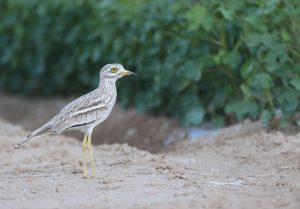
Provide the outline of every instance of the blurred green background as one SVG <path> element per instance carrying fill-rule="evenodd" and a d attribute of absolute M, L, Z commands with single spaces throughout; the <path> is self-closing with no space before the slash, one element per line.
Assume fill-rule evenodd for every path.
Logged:
<path fill-rule="evenodd" d="M 138 73 L 138 77 L 118 81 L 119 101 L 123 106 L 133 106 L 142 111 L 147 111 L 154 114 L 166 115 L 178 119 L 185 125 L 199 125 L 204 122 L 208 122 L 215 127 L 226 125 L 248 118 L 259 119 L 266 125 L 275 120 L 281 125 L 291 123 L 300 125 L 299 105 L 300 89 L 300 1 L 292 0 L 234 0 L 226 1 L 214 0 L 188 1 L 168 0 L 71 0 L 0 0 L 0 88 L 6 92 L 47 96 L 56 95 L 80 95 L 98 86 L 98 72 L 104 64 L 114 62 L 122 63 L 125 67 Z"/>

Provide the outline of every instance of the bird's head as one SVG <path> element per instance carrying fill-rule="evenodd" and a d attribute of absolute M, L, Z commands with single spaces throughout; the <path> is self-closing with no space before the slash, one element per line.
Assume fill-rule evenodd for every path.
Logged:
<path fill-rule="evenodd" d="M 133 75 L 135 75 L 135 73 L 129 71 L 124 69 L 124 68 L 121 64 L 115 63 L 113 64 L 108 64 L 103 67 L 100 72 L 100 79 L 109 79 L 116 80 L 124 76 Z"/>

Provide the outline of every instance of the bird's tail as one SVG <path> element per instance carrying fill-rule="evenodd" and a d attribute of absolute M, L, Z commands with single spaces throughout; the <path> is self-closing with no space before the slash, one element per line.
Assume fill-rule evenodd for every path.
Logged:
<path fill-rule="evenodd" d="M 50 134 L 51 134 L 52 130 L 51 132 L 52 125 L 48 124 L 46 124 L 44 125 L 38 129 L 29 134 L 29 135 L 21 140 L 21 142 L 14 146 L 15 149 L 19 148 L 26 144 L 30 141 L 37 138 Z"/>
<path fill-rule="evenodd" d="M 23 138 L 22 141 L 13 147 L 16 149 L 21 147 L 27 143 L 31 140 L 32 140 L 32 138 L 27 136 L 24 140 Z"/>

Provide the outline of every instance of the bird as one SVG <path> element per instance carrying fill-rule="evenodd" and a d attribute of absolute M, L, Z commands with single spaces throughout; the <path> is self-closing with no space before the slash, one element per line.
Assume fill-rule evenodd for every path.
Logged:
<path fill-rule="evenodd" d="M 115 63 L 111 64 L 107 64 L 101 68 L 99 78 L 100 76 L 98 88 L 86 94 L 79 97 L 65 106 L 50 120 L 39 128 L 32 132 L 24 138 L 13 148 L 19 148 L 32 140 L 42 136 L 62 134 L 63 132 L 71 130 L 80 130 L 84 135 L 82 144 L 83 160 L 83 177 L 88 179 L 86 156 L 86 152 L 88 149 L 88 154 L 92 169 L 90 178 L 96 177 L 92 149 L 91 136 L 94 128 L 105 120 L 111 112 L 115 104 L 117 96 L 116 81 L 123 76 L 136 75 L 136 73 L 127 70 L 120 64 Z"/>

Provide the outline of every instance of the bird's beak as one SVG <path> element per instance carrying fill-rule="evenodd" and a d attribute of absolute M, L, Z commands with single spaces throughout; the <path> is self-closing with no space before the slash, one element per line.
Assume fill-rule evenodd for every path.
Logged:
<path fill-rule="evenodd" d="M 136 73 L 129 71 L 125 70 L 125 71 L 121 73 L 125 76 L 133 75 L 136 75 Z"/>

